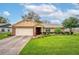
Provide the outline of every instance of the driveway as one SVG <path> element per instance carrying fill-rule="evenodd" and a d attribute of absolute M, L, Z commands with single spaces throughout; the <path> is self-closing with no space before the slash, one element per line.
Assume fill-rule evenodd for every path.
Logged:
<path fill-rule="evenodd" d="M 12 36 L 14 37 L 5 38 L 7 39 L 0 40 L 0 55 L 15 55 L 19 54 L 19 53 L 24 46 L 31 40 L 31 37 L 27 36 Z"/>

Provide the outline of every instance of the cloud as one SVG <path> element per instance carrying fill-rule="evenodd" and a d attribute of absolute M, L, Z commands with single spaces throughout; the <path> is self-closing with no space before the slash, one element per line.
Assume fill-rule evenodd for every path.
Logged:
<path fill-rule="evenodd" d="M 61 24 L 60 20 L 52 20 L 51 22 L 54 24 Z"/>
<path fill-rule="evenodd" d="M 47 17 L 45 16 L 49 17 L 53 17 L 58 19 L 59 18 L 63 16 L 63 12 L 62 11 L 57 9 L 57 7 L 52 4 L 41 4 L 39 5 L 27 4 L 22 5 L 26 8 L 24 9 L 28 9 L 33 11 L 37 13 L 41 16 L 44 17 L 44 16 Z"/>
<path fill-rule="evenodd" d="M 65 11 L 63 11 L 57 8 L 55 5 L 51 4 L 41 4 L 37 5 L 33 4 L 29 4 L 25 3 L 27 4 L 22 4 L 20 5 L 24 6 L 25 9 L 32 10 L 33 11 L 40 15 L 41 17 L 45 17 L 48 19 L 51 17 L 53 24 L 55 22 L 56 23 L 60 23 L 66 18 L 71 17 L 69 16 L 74 16 L 79 15 L 79 9 L 75 9 L 71 8 L 73 9 L 68 9 Z M 79 6 L 79 4 L 74 4 L 76 8 L 76 6 Z M 24 11 L 27 12 L 26 10 Z M 48 17 L 49 18 L 47 18 L 47 17 Z M 53 21 L 53 19 L 54 19 L 54 20 Z"/>
<path fill-rule="evenodd" d="M 63 17 L 64 13 L 60 10 L 57 10 L 57 11 L 53 13 L 53 17 L 56 19 L 60 19 L 59 20 Z"/>
<path fill-rule="evenodd" d="M 69 17 L 73 17 L 71 16 L 75 17 L 79 17 L 79 10 L 77 9 L 69 9 L 65 12 L 62 13 L 64 14 L 61 19 L 65 19 Z"/>
<path fill-rule="evenodd" d="M 56 7 L 53 5 L 52 4 L 50 8 L 49 4 L 43 4 L 37 5 L 29 4 L 25 3 L 27 4 L 20 4 L 22 5 L 26 8 L 24 9 L 28 9 L 33 11 L 39 14 L 40 15 L 45 16 L 43 15 L 47 16 L 45 15 L 49 16 L 47 15 L 52 15 L 52 12 L 53 14 L 56 10 Z M 51 9 L 51 7 L 52 7 L 52 8 Z"/>
<path fill-rule="evenodd" d="M 6 16 L 10 16 L 10 12 L 8 11 L 3 11 L 3 13 L 2 14 Z"/>
<path fill-rule="evenodd" d="M 79 3 L 71 3 L 78 9 L 79 7 Z"/>
<path fill-rule="evenodd" d="M 71 9 L 67 11 L 68 14 L 72 16 L 75 15 L 79 15 L 79 10 L 73 9 Z"/>

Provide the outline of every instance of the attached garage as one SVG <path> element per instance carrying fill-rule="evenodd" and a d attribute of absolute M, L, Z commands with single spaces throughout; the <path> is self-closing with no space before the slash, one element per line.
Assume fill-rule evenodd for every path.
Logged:
<path fill-rule="evenodd" d="M 15 30 L 17 36 L 24 36 L 25 35 L 29 36 L 33 36 L 33 28 L 16 28 L 16 32 Z"/>
<path fill-rule="evenodd" d="M 33 36 L 42 34 L 43 25 L 42 27 L 42 25 L 32 21 L 21 20 L 23 21 L 21 21 L 17 23 L 12 26 L 12 34 L 18 36 Z"/>

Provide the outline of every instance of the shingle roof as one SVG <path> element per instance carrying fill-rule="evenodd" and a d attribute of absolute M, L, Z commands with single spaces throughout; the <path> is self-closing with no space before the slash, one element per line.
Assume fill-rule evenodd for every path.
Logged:
<path fill-rule="evenodd" d="M 64 26 L 61 26 L 53 24 L 48 24 L 42 23 L 38 24 L 37 22 L 31 21 L 23 20 L 19 22 L 18 22 L 12 26 L 19 27 L 31 27 L 41 25 L 46 28 L 52 28 L 61 27 L 62 28 Z"/>
<path fill-rule="evenodd" d="M 13 26 L 17 26 L 18 28 L 18 26 L 23 27 L 32 27 L 38 24 L 39 23 L 37 23 L 33 21 L 29 21 L 23 20 L 19 22 L 13 25 Z"/>
<path fill-rule="evenodd" d="M 7 23 L 8 24 L 0 24 L 0 27 L 8 28 L 11 27 L 11 24 Z"/>
<path fill-rule="evenodd" d="M 62 28 L 64 26 L 60 25 L 51 24 L 47 24 L 43 23 L 44 27 L 47 28 L 55 28 L 59 27 Z"/>

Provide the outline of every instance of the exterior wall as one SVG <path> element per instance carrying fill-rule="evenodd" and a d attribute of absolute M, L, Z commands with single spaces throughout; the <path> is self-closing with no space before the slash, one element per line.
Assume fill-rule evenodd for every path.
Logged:
<path fill-rule="evenodd" d="M 43 28 L 43 32 L 46 32 L 46 28 Z"/>
<path fill-rule="evenodd" d="M 50 28 L 50 32 L 55 32 L 55 28 Z M 43 32 L 46 32 L 46 28 L 45 29 L 44 27 Z M 61 28 L 62 33 L 64 30 L 64 28 Z"/>
<path fill-rule="evenodd" d="M 16 28 L 15 33 L 16 36 L 25 36 L 25 35 L 29 36 L 33 36 L 33 28 Z"/>
<path fill-rule="evenodd" d="M 0 28 L 0 33 L 2 33 L 2 29 L 4 29 L 4 32 L 12 32 L 12 28 Z"/>
<path fill-rule="evenodd" d="M 54 32 L 55 29 L 54 28 L 50 28 L 50 32 Z M 44 27 L 43 32 L 46 32 L 46 28 L 45 29 Z"/>
<path fill-rule="evenodd" d="M 12 35 L 15 35 L 15 30 L 16 30 L 14 26 L 12 26 Z"/>
<path fill-rule="evenodd" d="M 33 36 L 36 36 L 36 27 L 33 27 Z"/>
<path fill-rule="evenodd" d="M 75 32 L 79 32 L 79 28 L 72 28 L 72 31 Z M 70 32 L 69 28 L 63 30 L 66 32 Z"/>
<path fill-rule="evenodd" d="M 43 27 L 41 27 L 41 32 L 43 32 Z"/>
<path fill-rule="evenodd" d="M 51 27 L 50 32 L 54 32 L 55 30 L 56 29 L 52 28 Z"/>
<path fill-rule="evenodd" d="M 69 31 L 68 27 L 67 29 L 64 29 L 64 32 L 69 32 Z"/>
<path fill-rule="evenodd" d="M 79 32 L 79 28 L 73 28 L 73 30 L 72 28 L 73 32 Z"/>
<path fill-rule="evenodd" d="M 71 31 L 67 28 L 68 29 L 61 28 L 61 31 L 64 32 L 69 32 Z M 79 32 L 79 28 L 73 28 L 72 31 L 75 32 Z M 50 32 L 55 32 L 55 28 L 50 28 Z M 46 32 L 46 29 L 44 27 L 43 32 Z"/>

